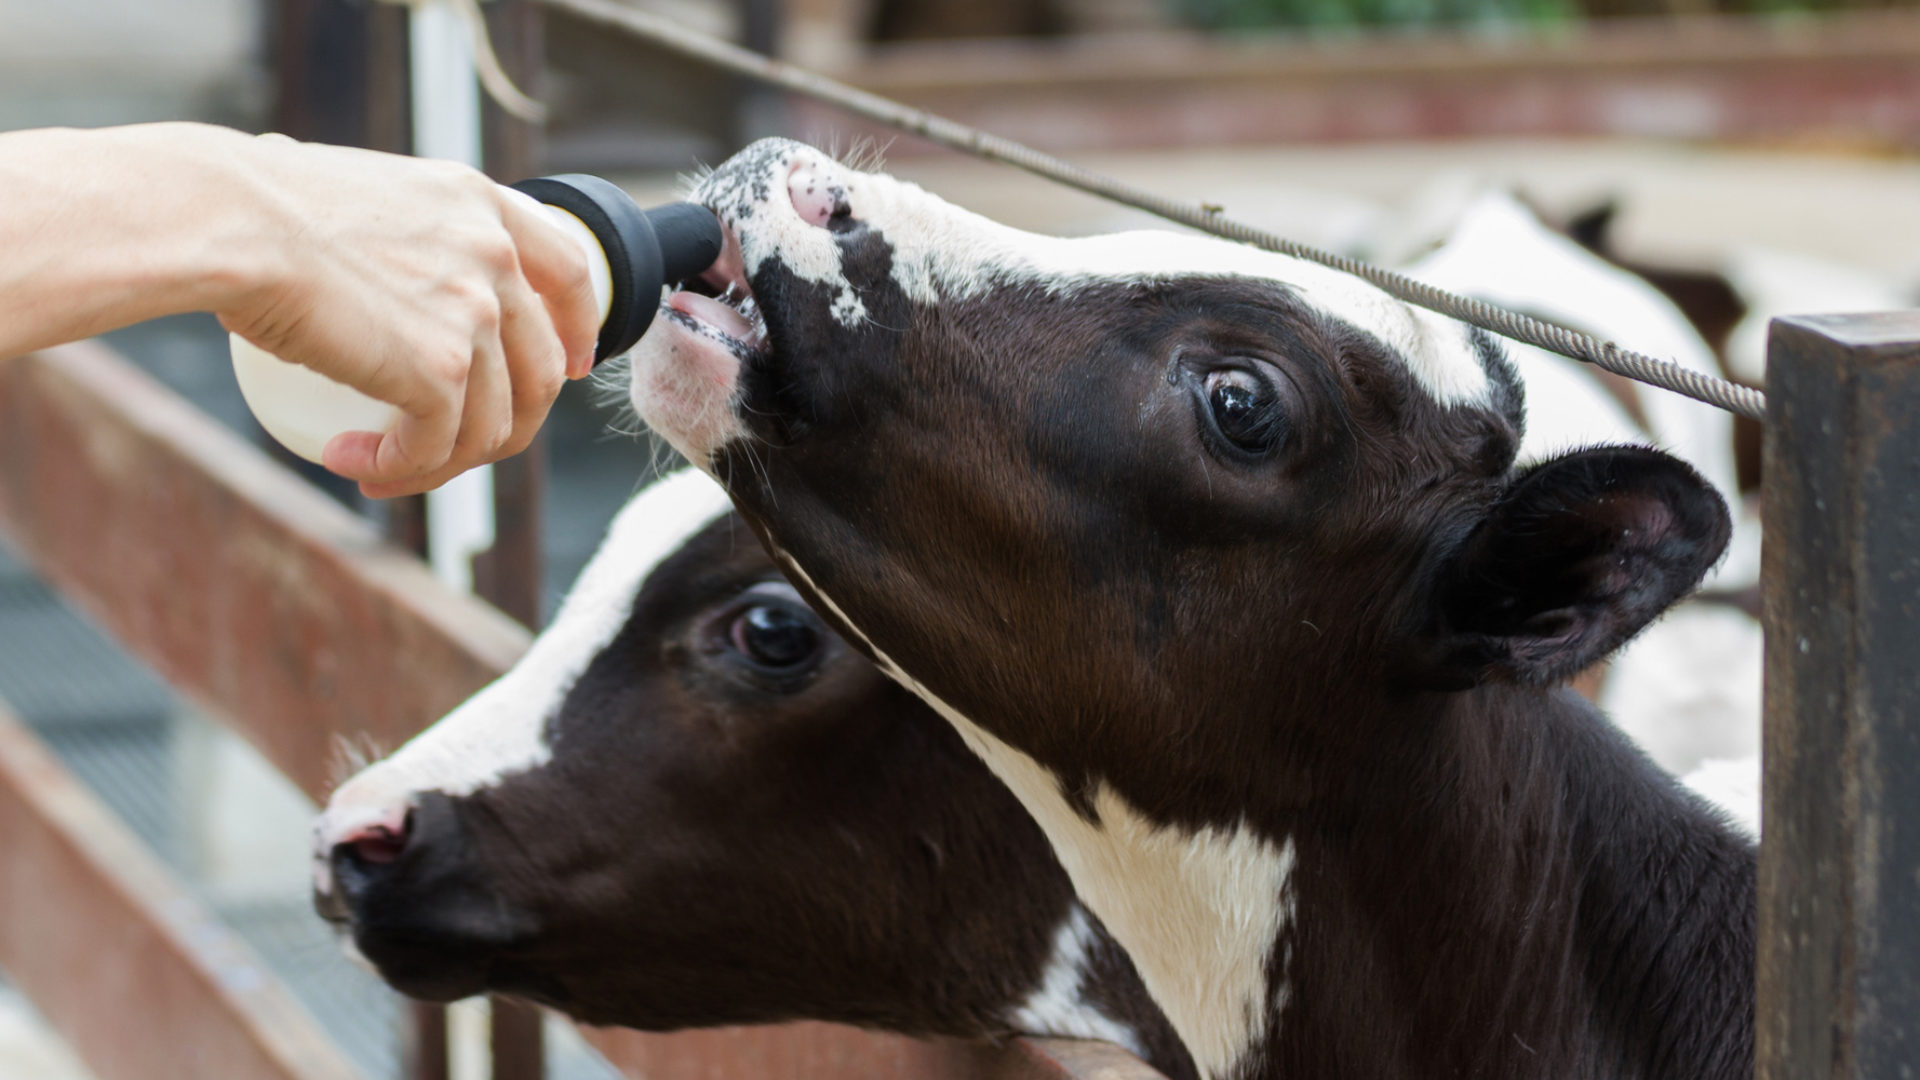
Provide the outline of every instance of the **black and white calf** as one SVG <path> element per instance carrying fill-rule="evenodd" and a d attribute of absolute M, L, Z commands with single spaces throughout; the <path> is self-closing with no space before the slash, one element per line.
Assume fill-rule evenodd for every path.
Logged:
<path fill-rule="evenodd" d="M 1513 373 L 1496 342 L 1328 270 L 1218 241 L 1158 232 L 1062 241 L 1008 230 L 884 176 L 857 173 L 791 141 L 755 143 L 695 190 L 732 232 L 728 260 L 681 294 L 635 353 L 631 396 L 643 418 L 697 464 L 714 472 L 814 606 L 950 721 L 1036 817 L 1084 900 L 1127 948 L 1205 1077 L 1730 1077 L 1751 1070 L 1754 851 L 1713 811 L 1653 766 L 1587 703 L 1554 684 L 1614 649 L 1696 584 L 1727 543 L 1725 503 L 1689 466 L 1642 447 L 1584 448 L 1516 472 L 1524 409 Z"/>
<path fill-rule="evenodd" d="M 527 996 L 594 1023 L 657 1029 L 814 1018 L 920 1034 L 984 1037 L 1014 1033 L 1101 1038 L 1129 1047 L 1176 1080 L 1194 1069 L 1121 950 L 1080 905 L 1033 822 L 942 721 L 829 632 L 782 578 L 711 479 L 691 470 L 653 485 L 624 509 L 553 623 L 512 671 L 391 756 L 354 776 L 335 793 L 315 827 L 316 903 L 399 990 L 446 1000 L 488 990 Z"/>

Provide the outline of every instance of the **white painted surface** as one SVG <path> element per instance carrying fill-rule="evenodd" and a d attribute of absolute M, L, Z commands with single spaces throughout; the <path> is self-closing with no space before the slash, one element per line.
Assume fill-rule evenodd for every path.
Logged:
<path fill-rule="evenodd" d="M 471 31 L 449 0 L 412 5 L 409 20 L 410 78 L 414 148 L 416 156 L 452 160 L 478 168 L 482 161 L 480 97 L 475 73 Z M 437 578 L 455 589 L 472 590 L 472 557 L 491 548 L 495 538 L 491 465 L 470 470 L 427 494 L 429 562 Z"/>

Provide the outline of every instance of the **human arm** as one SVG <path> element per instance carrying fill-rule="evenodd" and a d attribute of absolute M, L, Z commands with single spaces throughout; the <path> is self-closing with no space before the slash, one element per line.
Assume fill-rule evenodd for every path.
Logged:
<path fill-rule="evenodd" d="M 327 466 L 381 496 L 424 490 L 478 464 L 517 452 L 531 440 L 564 378 L 590 370 L 599 319 L 579 249 L 529 207 L 465 166 L 245 135 L 204 124 L 157 124 L 89 131 L 43 130 L 0 135 L 0 358 L 169 313 L 210 310 L 231 330 L 290 362 L 301 363 L 401 408 L 402 420 L 390 434 L 348 433 L 331 441 L 324 456 Z"/>

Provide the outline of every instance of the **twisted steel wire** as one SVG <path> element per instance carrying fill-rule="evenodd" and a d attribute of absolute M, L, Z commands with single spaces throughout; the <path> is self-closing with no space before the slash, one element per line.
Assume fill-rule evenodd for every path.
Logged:
<path fill-rule="evenodd" d="M 1079 190 L 1220 237 L 1320 264 L 1361 278 L 1397 298 L 1515 340 L 1593 364 L 1605 370 L 1757 420 L 1765 420 L 1766 405 L 1763 393 L 1617 344 L 1423 283 L 1400 273 L 1305 245 L 1234 220 L 1205 205 L 1170 198 L 1084 169 L 1020 144 L 891 100 L 684 27 L 668 19 L 636 9 L 619 0 L 541 0 L 545 5 L 614 27 L 662 47 L 730 71 L 832 104 L 846 111 L 961 152 L 1014 167 Z"/>

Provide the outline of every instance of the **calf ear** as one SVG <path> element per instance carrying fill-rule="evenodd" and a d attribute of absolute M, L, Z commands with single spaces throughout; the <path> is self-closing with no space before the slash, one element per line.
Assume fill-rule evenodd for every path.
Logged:
<path fill-rule="evenodd" d="M 1494 679 L 1538 685 L 1564 680 L 1607 656 L 1693 588 L 1723 552 L 1732 529 L 1724 499 L 1695 470 L 1672 456 L 1646 448 L 1604 447 L 1572 452 L 1518 474 L 1445 572 L 1439 586 L 1436 637 L 1430 643 L 1439 683 L 1460 687 Z"/>

